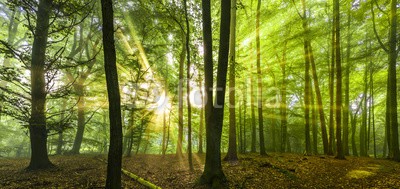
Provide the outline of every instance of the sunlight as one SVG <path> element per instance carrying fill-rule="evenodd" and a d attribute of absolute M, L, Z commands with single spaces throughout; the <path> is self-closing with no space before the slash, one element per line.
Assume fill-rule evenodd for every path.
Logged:
<path fill-rule="evenodd" d="M 201 93 L 201 91 L 204 95 L 204 89 L 194 88 L 191 92 L 189 97 L 191 105 L 196 108 L 202 108 L 203 106 L 203 101 Z"/>
<path fill-rule="evenodd" d="M 369 171 L 361 170 L 353 170 L 347 173 L 347 177 L 356 179 L 360 179 L 368 177 L 373 175 L 376 174 Z"/>

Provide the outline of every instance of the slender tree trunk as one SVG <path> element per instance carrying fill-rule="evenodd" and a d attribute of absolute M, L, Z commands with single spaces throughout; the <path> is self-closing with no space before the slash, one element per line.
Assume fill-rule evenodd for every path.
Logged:
<path fill-rule="evenodd" d="M 178 94 L 178 138 L 176 151 L 176 155 L 178 156 L 182 156 L 183 154 L 182 150 L 183 136 L 183 81 L 183 71 L 186 53 L 186 44 L 185 40 L 187 39 L 184 39 L 182 43 L 182 50 L 180 55 L 179 68 L 179 75 Z"/>
<path fill-rule="evenodd" d="M 63 135 L 65 124 L 65 112 L 66 104 L 66 100 L 63 100 L 62 103 L 60 119 L 60 123 L 58 133 L 58 139 L 56 153 L 57 155 L 61 155 L 62 151 L 62 147 L 64 142 L 63 139 Z"/>
<path fill-rule="evenodd" d="M 305 66 L 304 79 L 305 77 L 304 98 L 304 108 L 305 114 L 304 112 L 305 124 L 305 147 L 306 151 L 305 154 L 307 155 L 311 155 L 311 151 L 310 126 L 310 120 L 309 116 L 310 112 L 310 94 L 311 96 L 310 87 L 311 82 L 309 73 L 310 67 L 310 62 L 308 42 L 308 25 L 306 11 L 306 7 L 305 0 L 302 0 L 303 13 L 302 20 L 302 25 L 305 32 L 304 39 L 304 50 Z"/>
<path fill-rule="evenodd" d="M 336 146 L 336 152 L 337 150 L 336 158 L 341 159 L 345 159 L 342 142 L 342 108 L 342 72 L 341 57 L 340 38 L 341 40 L 340 33 L 340 4 L 339 0 L 334 0 L 334 4 L 335 36 L 335 49 L 336 71 L 336 104 L 335 108 L 336 112 L 336 141 L 337 139 Z"/>
<path fill-rule="evenodd" d="M 252 72 L 253 70 L 253 66 L 251 63 L 250 74 L 250 91 L 251 115 L 251 152 L 254 153 L 256 152 L 256 140 L 257 142 L 256 133 L 256 126 L 255 113 L 254 100 L 255 102 L 254 91 L 254 80 Z"/>
<path fill-rule="evenodd" d="M 186 38 L 185 42 L 186 46 L 187 69 L 186 75 L 187 95 L 187 100 L 188 120 L 188 159 L 190 172 L 194 170 L 193 166 L 192 155 L 192 126 L 191 119 L 192 113 L 191 109 L 190 96 L 190 69 L 191 64 L 190 49 L 190 30 L 189 19 L 187 9 L 187 1 L 183 0 L 184 10 L 185 14 L 186 30 Z"/>
<path fill-rule="evenodd" d="M 362 122 L 360 130 L 360 156 L 368 156 L 367 151 L 367 136 L 366 138 L 367 132 L 367 100 L 368 84 L 368 80 L 367 74 L 368 76 L 368 70 L 367 65 L 365 65 L 364 78 L 364 85 L 363 96 L 362 115 Z"/>
<path fill-rule="evenodd" d="M 371 109 L 370 113 L 372 121 L 372 125 L 373 139 L 373 146 L 374 158 L 377 158 L 376 145 L 376 137 L 375 122 L 374 105 L 374 86 L 373 75 L 374 69 L 372 67 L 372 62 L 369 64 L 371 65 L 370 70 L 370 107 L 371 105 L 370 111 Z"/>
<path fill-rule="evenodd" d="M 104 59 L 104 63 L 107 87 L 109 106 L 110 134 L 110 146 L 108 156 L 106 188 L 121 188 L 121 171 L 122 149 L 122 122 L 121 118 L 120 97 L 118 80 L 118 76 L 116 64 L 116 56 L 114 40 L 113 5 L 112 0 L 101 0 L 102 10 L 102 17 L 103 39 Z"/>
<path fill-rule="evenodd" d="M 311 110 L 311 118 L 312 132 L 313 136 L 312 145 L 313 154 L 316 155 L 318 154 L 318 137 L 317 120 L 317 116 L 316 112 L 317 106 L 315 105 L 315 101 L 313 92 L 312 91 L 312 87 L 310 87 L 311 99 L 311 105 L 312 109 Z"/>
<path fill-rule="evenodd" d="M 281 128 L 281 141 L 280 152 L 282 152 L 282 153 L 286 151 L 286 146 L 288 142 L 287 131 L 287 105 L 286 103 L 287 99 L 286 82 L 287 84 L 286 73 L 286 47 L 287 43 L 285 43 L 284 46 L 283 54 L 281 63 L 280 65 L 282 73 L 282 83 L 280 92 L 281 96 L 280 108 Z"/>
<path fill-rule="evenodd" d="M 85 106 L 84 87 L 83 82 L 79 82 L 78 84 L 74 86 L 75 89 L 78 94 L 78 101 L 77 105 L 78 109 L 78 126 L 77 131 L 74 142 L 73 147 L 71 151 L 72 154 L 79 154 L 80 148 L 82 143 L 85 127 Z"/>
<path fill-rule="evenodd" d="M 45 65 L 46 51 L 49 27 L 49 19 L 53 0 L 40 0 L 37 13 L 37 21 L 35 31 L 34 40 L 32 48 L 31 71 L 31 101 L 32 105 L 31 110 L 31 117 L 29 121 L 29 127 L 31 147 L 31 156 L 30 163 L 27 169 L 33 170 L 42 169 L 53 167 L 53 164 L 49 161 L 46 147 L 47 141 L 46 116 L 45 112 L 46 106 L 46 96 Z"/>
<path fill-rule="evenodd" d="M 202 83 L 202 78 L 200 78 L 199 84 L 201 100 L 202 104 L 200 111 L 200 116 L 199 133 L 199 146 L 198 153 L 201 154 L 203 153 L 203 142 L 204 124 L 204 99 Z"/>
<path fill-rule="evenodd" d="M 243 153 L 246 153 L 247 151 L 247 131 L 246 126 L 247 120 L 247 80 L 245 80 L 244 87 L 243 92 L 244 90 L 243 99 Z"/>
<path fill-rule="evenodd" d="M 349 115 L 350 101 L 349 97 L 350 91 L 350 68 L 351 62 L 350 64 L 351 46 L 351 10 L 349 7 L 348 11 L 347 30 L 347 42 L 346 57 L 345 78 L 344 84 L 345 90 L 345 95 L 343 113 L 343 145 L 344 155 L 349 155 Z"/>
<path fill-rule="evenodd" d="M 221 153 L 220 149 L 221 145 L 221 138 L 223 122 L 223 118 L 226 86 L 226 81 L 229 53 L 230 16 L 231 8 L 231 0 L 222 0 L 221 3 L 220 36 L 217 75 L 217 90 L 214 108 L 212 104 L 213 94 L 212 96 L 213 76 L 212 45 L 210 0 L 202 0 L 203 26 L 204 52 L 204 66 L 205 78 L 206 98 L 207 99 L 206 106 L 206 130 L 207 140 L 206 157 L 204 171 L 200 179 L 200 183 L 209 185 L 215 188 L 221 188 L 226 179 L 226 178 L 222 170 L 221 159 Z"/>
<path fill-rule="evenodd" d="M 238 161 L 237 153 L 236 132 L 236 123 L 235 104 L 236 100 L 235 99 L 235 67 L 236 61 L 235 56 L 236 56 L 235 52 L 236 38 L 236 0 L 231 0 L 231 16 L 230 34 L 229 51 L 230 55 L 229 60 L 230 60 L 229 67 L 229 107 L 229 140 L 228 151 L 224 160 L 227 161 Z"/>
<path fill-rule="evenodd" d="M 256 25 L 256 36 L 257 56 L 257 69 L 258 89 L 258 93 L 257 97 L 258 103 L 258 117 L 259 133 L 260 151 L 260 155 L 266 155 L 265 144 L 264 138 L 263 117 L 263 111 L 262 106 L 263 102 L 262 89 L 261 68 L 261 58 L 260 37 L 260 16 L 261 0 L 258 0 L 257 6 Z"/>
<path fill-rule="evenodd" d="M 333 147 L 334 145 L 334 138 L 335 140 L 334 133 L 334 107 L 335 109 L 334 102 L 334 87 L 335 59 L 335 36 L 336 38 L 335 31 L 335 25 L 333 22 L 332 27 L 332 36 L 331 49 L 332 47 L 331 56 L 331 61 L 329 75 L 329 91 L 330 103 L 329 122 L 329 134 L 328 151 L 327 155 L 334 155 Z"/>
<path fill-rule="evenodd" d="M 356 143 L 355 135 L 356 131 L 357 118 L 357 114 L 356 113 L 354 114 L 350 113 L 351 119 L 351 135 L 352 151 L 352 155 L 354 156 L 358 156 L 357 148 Z"/>

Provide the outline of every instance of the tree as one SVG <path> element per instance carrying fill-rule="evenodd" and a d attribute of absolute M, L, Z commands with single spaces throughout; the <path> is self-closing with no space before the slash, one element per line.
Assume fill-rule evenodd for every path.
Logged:
<path fill-rule="evenodd" d="M 48 157 L 47 152 L 47 140 L 46 117 L 45 111 L 46 105 L 46 83 L 45 78 L 46 70 L 45 72 L 46 52 L 49 29 L 49 23 L 53 0 L 40 0 L 39 2 L 37 14 L 37 21 L 35 29 L 34 41 L 32 48 L 31 71 L 31 103 L 32 101 L 31 110 L 31 117 L 29 121 L 29 127 L 31 146 L 31 160 L 28 169 L 32 170 L 49 168 L 53 166 Z"/>
<path fill-rule="evenodd" d="M 187 82 L 187 100 L 188 120 L 188 159 L 190 172 L 194 170 L 193 166 L 192 157 L 192 121 L 191 116 L 192 113 L 190 99 L 190 79 L 191 75 L 190 70 L 191 62 L 190 55 L 191 57 L 190 50 L 190 30 L 189 19 L 187 9 L 187 0 L 183 0 L 184 10 L 185 14 L 186 28 L 186 36 L 185 43 L 186 47 L 187 67 L 186 84 Z"/>
<path fill-rule="evenodd" d="M 231 12 L 230 39 L 229 56 L 230 54 L 229 61 L 230 59 L 229 66 L 229 143 L 227 155 L 224 159 L 226 161 L 237 161 L 238 159 L 237 155 L 236 130 L 236 123 L 235 104 L 236 100 L 235 99 L 235 68 L 236 60 L 235 56 L 236 36 L 236 0 L 232 0 L 231 5 Z"/>
<path fill-rule="evenodd" d="M 266 155 L 265 146 L 264 136 L 263 121 L 262 100 L 263 102 L 262 91 L 261 68 L 260 64 L 261 60 L 260 39 L 260 16 L 261 0 L 258 0 L 257 6 L 256 25 L 256 36 L 257 56 L 257 68 L 258 88 L 258 119 L 259 129 L 260 155 Z"/>
<path fill-rule="evenodd" d="M 102 22 L 103 41 L 104 57 L 104 63 L 107 87 L 108 95 L 109 109 L 110 131 L 110 146 L 108 156 L 107 175 L 106 184 L 106 188 L 121 188 L 121 171 L 122 149 L 122 124 L 121 117 L 120 98 L 118 78 L 117 70 L 116 65 L 116 55 L 114 37 L 114 25 L 113 0 L 101 0 L 102 14 L 103 21 Z"/>
<path fill-rule="evenodd" d="M 398 35 L 397 30 L 397 0 L 391 0 L 390 18 L 389 42 L 389 58 L 387 88 L 388 99 L 387 103 L 389 104 L 389 120 L 391 131 L 392 136 L 391 137 L 392 141 L 391 150 L 393 155 L 392 159 L 396 161 L 400 161 L 400 155 L 398 135 L 398 128 L 397 97 L 397 80 L 396 63 L 398 55 L 397 44 L 397 39 Z"/>
<path fill-rule="evenodd" d="M 311 96 L 311 92 L 310 87 L 311 83 L 309 71 L 310 71 L 310 56 L 309 52 L 308 33 L 308 24 L 307 20 L 306 7 L 305 0 L 302 0 L 303 13 L 302 20 L 303 20 L 302 24 L 305 31 L 304 42 L 304 48 L 305 66 L 304 79 L 305 77 L 304 98 L 304 108 L 305 114 L 304 112 L 305 122 L 305 137 L 306 151 L 306 155 L 311 155 L 311 148 L 310 127 L 310 116 Z"/>
<path fill-rule="evenodd" d="M 337 141 L 336 143 L 337 147 L 337 151 L 336 158 L 340 159 L 344 159 L 344 153 L 342 143 L 341 131 L 342 123 L 342 69 L 341 62 L 340 33 L 340 5 L 339 0 L 334 0 L 334 11 L 335 39 L 335 49 L 336 71 L 336 108 L 335 106 L 336 112 L 336 137 Z"/>
<path fill-rule="evenodd" d="M 226 179 L 222 170 L 221 159 L 221 154 L 220 150 L 223 121 L 226 84 L 226 79 L 228 63 L 229 47 L 230 20 L 231 2 L 230 0 L 221 0 L 221 7 L 220 31 L 219 44 L 218 64 L 217 73 L 217 89 L 215 103 L 213 108 L 213 92 L 212 90 L 213 82 L 212 39 L 210 1 L 211 0 L 202 0 L 203 35 L 204 45 L 204 63 L 206 98 L 207 99 L 205 108 L 206 126 L 206 139 L 207 143 L 205 164 L 203 173 L 200 179 L 200 183 L 210 185 L 214 188 L 221 188 L 221 186 Z"/>

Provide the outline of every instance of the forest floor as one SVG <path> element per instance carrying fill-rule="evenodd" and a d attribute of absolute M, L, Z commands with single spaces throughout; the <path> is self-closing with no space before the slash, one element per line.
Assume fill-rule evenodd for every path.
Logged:
<path fill-rule="evenodd" d="M 228 188 L 331 188 L 400 188 L 400 163 L 382 159 L 351 157 L 346 157 L 346 160 L 338 160 L 330 156 L 304 156 L 300 154 L 286 154 L 272 153 L 265 157 L 253 154 L 240 155 L 237 163 L 223 162 L 223 169 L 228 180 Z M 57 167 L 43 171 L 27 171 L 23 169 L 29 164 L 29 159 L 25 158 L 18 159 L 0 158 L 0 188 L 101 188 L 105 185 L 106 173 L 106 164 L 100 161 L 99 158 L 105 158 L 105 155 L 79 155 L 75 156 L 51 156 L 50 159 Z M 123 159 L 123 168 L 163 188 L 205 188 L 203 187 L 195 186 L 197 178 L 202 174 L 205 155 L 193 155 L 194 171 L 190 173 L 186 158 L 178 158 L 174 155 L 136 155 L 132 157 Z M 137 182 L 123 175 L 122 182 L 124 188 L 146 188 Z"/>

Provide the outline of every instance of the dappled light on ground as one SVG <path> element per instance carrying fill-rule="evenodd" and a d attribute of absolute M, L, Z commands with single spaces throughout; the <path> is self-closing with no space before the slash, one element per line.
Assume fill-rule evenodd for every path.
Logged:
<path fill-rule="evenodd" d="M 338 160 L 331 156 L 304 156 L 300 154 L 291 154 L 269 153 L 270 156 L 265 157 L 254 154 L 239 155 L 239 161 L 233 164 L 229 162 L 222 162 L 223 169 L 228 181 L 229 188 L 338 188 L 400 188 L 400 164 L 392 161 L 380 159 L 353 157 L 346 157 L 347 160 Z M 70 188 L 98 188 L 104 186 L 106 173 L 106 165 L 97 159 L 107 156 L 83 155 L 77 156 L 53 156 L 49 158 L 56 164 L 57 168 L 43 171 L 29 172 L 23 170 L 28 165 L 29 159 L 16 159 L 0 158 L 0 188 L 53 188 L 57 187 Z M 154 184 L 163 188 L 206 188 L 202 186 L 196 186 L 196 181 L 203 172 L 205 154 L 193 154 L 194 172 L 189 172 L 187 156 L 179 157 L 173 154 L 163 155 L 144 155 L 140 154 L 123 159 L 123 168 L 132 173 Z M 122 179 L 123 187 L 140 189 L 145 187 L 124 175 Z"/>

